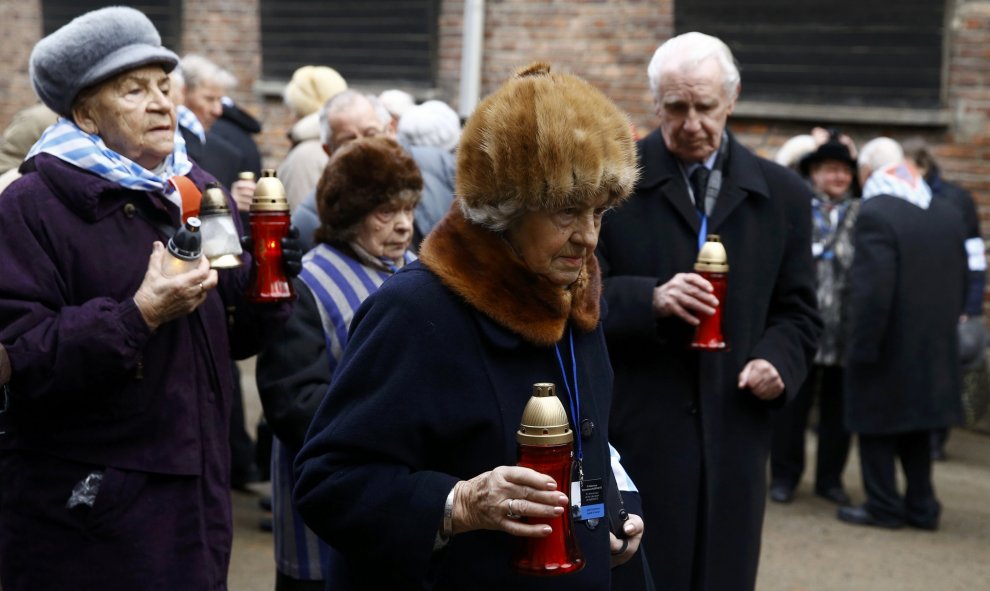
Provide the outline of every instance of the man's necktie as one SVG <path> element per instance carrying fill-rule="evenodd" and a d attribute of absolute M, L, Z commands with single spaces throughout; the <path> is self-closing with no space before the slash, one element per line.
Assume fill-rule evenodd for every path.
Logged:
<path fill-rule="evenodd" d="M 710 171 L 703 165 L 696 167 L 694 171 L 691 173 L 690 180 L 696 207 L 701 214 L 705 216 L 705 202 L 706 192 Z"/>

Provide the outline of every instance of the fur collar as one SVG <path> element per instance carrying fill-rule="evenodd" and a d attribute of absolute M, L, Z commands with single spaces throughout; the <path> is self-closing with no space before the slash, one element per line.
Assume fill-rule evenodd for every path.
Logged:
<path fill-rule="evenodd" d="M 499 324 L 534 344 L 551 345 L 562 339 L 569 319 L 580 330 L 590 333 L 598 324 L 601 289 L 600 271 L 594 253 L 588 257 L 577 281 L 565 290 L 531 273 L 500 235 L 467 221 L 456 203 L 427 237 L 421 248 L 420 259 L 426 266 L 440 277 L 441 281 L 475 308 Z"/>

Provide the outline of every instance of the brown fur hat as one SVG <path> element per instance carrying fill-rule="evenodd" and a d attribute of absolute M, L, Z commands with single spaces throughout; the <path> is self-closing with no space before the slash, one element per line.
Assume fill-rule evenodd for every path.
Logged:
<path fill-rule="evenodd" d="M 466 215 L 476 223 L 499 229 L 498 219 L 518 215 L 527 210 L 552 210 L 585 203 L 603 192 L 610 194 L 609 206 L 616 205 L 629 195 L 638 175 L 635 147 L 628 118 L 605 95 L 577 76 L 550 72 L 549 64 L 538 62 L 523 69 L 480 104 L 466 123 L 458 149 L 456 189 Z"/>
<path fill-rule="evenodd" d="M 354 238 L 358 226 L 368 214 L 381 205 L 392 202 L 415 206 L 419 202 L 423 186 L 422 176 L 414 160 L 395 140 L 382 136 L 355 139 L 334 151 L 316 187 L 316 202 L 321 224 L 315 235 L 316 241 L 327 243 L 346 243 Z"/>

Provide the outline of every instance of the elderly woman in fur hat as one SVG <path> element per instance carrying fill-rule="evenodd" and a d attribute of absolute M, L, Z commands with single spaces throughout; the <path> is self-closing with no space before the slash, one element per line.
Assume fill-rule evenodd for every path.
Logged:
<path fill-rule="evenodd" d="M 113 7 L 87 13 L 38 42 L 30 58 L 31 81 L 42 101 L 60 116 L 29 153 L 22 176 L 6 190 L 0 203 L 0 342 L 6 349 L 12 369 L 0 438 L 0 583 L 5 591 L 48 589 L 154 590 L 225 589 L 232 537 L 229 489 L 229 413 L 234 388 L 230 359 L 256 354 L 265 336 L 291 313 L 290 305 L 252 305 L 243 298 L 251 266 L 217 272 L 203 259 L 196 268 L 177 275 L 163 274 L 164 243 L 197 202 L 195 198 L 212 178 L 187 159 L 175 119 L 168 74 L 178 61 L 145 15 L 131 8 Z"/>
<path fill-rule="evenodd" d="M 276 591 L 323 590 L 328 563 L 322 559 L 331 550 L 305 526 L 292 500 L 292 462 L 302 444 L 308 426 L 329 385 L 347 339 L 347 330 L 359 305 L 389 277 L 416 258 L 409 250 L 413 237 L 413 213 L 423 189 L 423 179 L 414 161 L 395 140 L 381 136 L 357 139 L 335 151 L 317 186 L 316 196 L 321 225 L 316 231 L 317 244 L 304 258 L 302 274 L 294 281 L 298 298 L 293 314 L 283 331 L 258 358 L 256 378 L 267 421 L 275 435 L 272 472 L 274 527 L 277 572 Z"/>
<path fill-rule="evenodd" d="M 610 588 L 611 568 L 635 555 L 643 529 L 635 493 L 622 494 L 631 517 L 612 534 L 608 519 L 574 519 L 573 530 L 586 564 L 580 572 L 538 578 L 514 570 L 511 557 L 521 541 L 551 535 L 552 526 L 528 521 L 561 517 L 579 500 L 570 498 L 571 485 L 517 464 L 516 431 L 535 382 L 556 382 L 572 428 L 579 434 L 575 443 L 583 477 L 575 486 L 611 490 L 624 473 L 614 473 L 607 434 L 612 375 L 599 321 L 601 283 L 594 253 L 602 214 L 625 199 L 638 175 L 627 118 L 605 96 L 576 76 L 550 73 L 546 64 L 533 64 L 481 103 L 467 124 L 458 151 L 457 202 L 422 245 L 421 259 L 390 278 L 354 315 L 350 339 L 296 461 L 296 499 L 306 523 L 339 553 L 334 556 L 355 589 L 540 589 L 601 590 Z M 619 508 L 611 501 L 605 512 Z"/>

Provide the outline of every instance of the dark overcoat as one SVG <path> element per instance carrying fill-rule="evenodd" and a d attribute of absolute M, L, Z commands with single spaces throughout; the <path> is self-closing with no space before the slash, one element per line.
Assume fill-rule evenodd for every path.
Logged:
<path fill-rule="evenodd" d="M 0 340 L 9 352 L 13 370 L 5 412 L 0 415 L 0 475 L 3 479 L 0 530 L 4 588 L 209 589 L 225 585 L 231 542 L 228 426 L 234 383 L 230 360 L 254 354 L 291 312 L 291 305 L 251 305 L 242 297 L 250 278 L 250 254 L 244 268 L 219 271 L 219 285 L 195 311 L 150 330 L 133 299 L 145 275 L 154 242 L 168 240 L 162 229 L 179 226 L 179 209 L 160 194 L 130 190 L 44 153 L 31 160 L 34 169 L 9 187 L 0 202 Z M 75 484 L 97 469 L 105 476 L 92 511 L 65 507 Z M 195 165 L 187 176 L 202 190 L 214 178 Z"/>
<path fill-rule="evenodd" d="M 644 544 L 658 590 L 675 591 L 694 589 L 728 591 L 754 588 L 764 508 L 770 433 L 770 409 L 798 393 L 816 348 L 821 323 L 817 315 L 810 241 L 810 188 L 791 172 L 753 154 L 730 137 L 723 184 L 707 229 L 720 236 L 729 257 L 728 291 L 723 306 L 723 328 L 730 350 L 700 354 L 688 348 L 694 329 L 677 318 L 656 320 L 652 308 L 653 289 L 678 273 L 691 272 L 697 255 L 700 223 L 679 165 L 657 131 L 637 143 L 642 176 L 630 201 L 604 218 L 599 247 L 608 312 L 604 325 L 616 378 L 610 435 L 642 495 L 647 524 Z M 748 360 L 766 358 L 779 372 L 786 387 L 784 396 L 769 404 L 737 388 L 738 375 Z"/>
<path fill-rule="evenodd" d="M 847 352 L 845 403 L 847 428 L 856 433 L 879 435 L 934 429 L 958 424 L 962 421 L 961 384 L 958 356 L 957 326 L 965 300 L 967 267 L 964 222 L 956 206 L 936 197 L 926 210 L 897 197 L 882 195 L 864 201 L 854 235 L 856 252 L 850 275 L 850 336 Z"/>
<path fill-rule="evenodd" d="M 458 480 L 467 480 L 496 467 L 517 463 L 516 431 L 535 382 L 553 382 L 562 387 L 561 369 L 553 345 L 535 345 L 469 304 L 421 262 L 415 262 L 392 277 L 364 302 L 352 321 L 350 337 L 328 393 L 317 412 L 296 462 L 296 500 L 307 525 L 344 556 L 354 587 L 362 589 L 607 590 L 610 584 L 608 527 L 602 523 L 593 530 L 580 523 L 574 526 L 587 566 L 578 573 L 554 578 L 516 575 L 509 562 L 518 539 L 499 531 L 479 530 L 453 536 L 446 547 L 433 551 L 447 495 Z M 590 331 L 573 330 L 582 417 L 595 425 L 582 440 L 586 478 L 611 478 L 607 437 L 612 375 L 600 324 Z M 484 288 L 496 289 L 503 276 L 491 272 Z M 564 361 L 570 358 L 566 336 L 561 346 Z"/>

